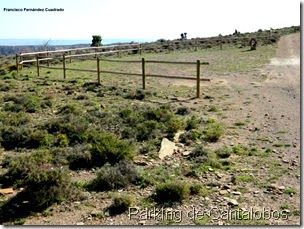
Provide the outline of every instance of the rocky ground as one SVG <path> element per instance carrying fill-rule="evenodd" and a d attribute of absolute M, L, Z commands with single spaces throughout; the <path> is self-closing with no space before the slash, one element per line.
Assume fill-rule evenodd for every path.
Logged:
<path fill-rule="evenodd" d="M 121 193 L 128 193 L 141 202 L 124 214 L 113 216 L 104 211 L 111 203 L 112 192 L 86 192 L 85 200 L 55 205 L 42 212 L 29 217 L 25 219 L 25 224 L 62 225 L 165 225 L 171 224 L 194 225 L 231 225 L 235 224 L 250 225 L 270 224 L 275 225 L 300 225 L 300 33 L 295 33 L 281 38 L 279 42 L 276 57 L 271 60 L 270 64 L 260 69 L 258 74 L 244 73 L 227 74 L 217 77 L 202 85 L 203 93 L 203 99 L 185 100 L 177 98 L 168 98 L 181 105 L 194 109 L 212 105 L 218 107 L 220 111 L 216 115 L 226 125 L 228 132 L 221 141 L 210 146 L 216 148 L 224 145 L 233 146 L 253 145 L 259 149 L 271 149 L 270 155 L 266 157 L 244 157 L 232 154 L 230 158 L 236 169 L 225 171 L 215 171 L 211 168 L 199 178 L 200 182 L 211 191 L 207 195 L 199 196 L 192 196 L 182 204 L 165 208 L 153 206 L 143 200 L 154 190 L 152 186 L 144 189 L 131 187 L 117 191 Z M 181 170 L 186 173 L 190 162 L 184 160 L 191 149 L 183 144 L 176 139 L 175 145 L 176 149 L 174 154 L 163 159 L 153 159 L 143 156 L 136 158 L 135 162 L 139 167 L 143 167 L 147 170 L 160 166 L 164 168 Z M 71 173 L 74 179 L 89 180 L 96 175 L 87 171 L 80 171 Z M 241 177 L 251 180 L 252 182 L 241 181 Z M 165 81 L 159 80 L 160 85 Z M 189 182 L 193 179 L 189 177 Z"/>

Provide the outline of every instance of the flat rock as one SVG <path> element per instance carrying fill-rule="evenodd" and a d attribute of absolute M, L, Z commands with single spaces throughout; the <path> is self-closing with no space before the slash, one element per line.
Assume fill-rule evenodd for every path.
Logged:
<path fill-rule="evenodd" d="M 170 156 L 174 154 L 174 153 L 177 149 L 177 148 L 174 142 L 172 142 L 166 138 L 163 138 L 161 144 L 161 148 L 159 152 L 159 157 L 162 161 L 166 156 Z"/>
<path fill-rule="evenodd" d="M 184 156 L 187 156 L 191 154 L 191 151 L 185 151 L 181 154 Z"/>
<path fill-rule="evenodd" d="M 173 139 L 174 139 L 174 142 L 179 142 L 179 139 L 182 134 L 186 132 L 184 131 L 178 131 L 175 135 Z"/>
<path fill-rule="evenodd" d="M 236 206 L 240 205 L 239 204 L 235 199 L 229 199 L 228 202 L 228 204 Z"/>
<path fill-rule="evenodd" d="M 3 189 L 0 189 L 0 194 L 4 195 L 13 194 L 14 192 L 15 191 L 11 188 L 7 188 Z"/>
<path fill-rule="evenodd" d="M 232 194 L 235 195 L 241 195 L 242 193 L 238 191 L 233 191 Z"/>
<path fill-rule="evenodd" d="M 220 189 L 219 194 L 222 195 L 228 194 L 228 191 L 226 190 L 221 190 Z"/>

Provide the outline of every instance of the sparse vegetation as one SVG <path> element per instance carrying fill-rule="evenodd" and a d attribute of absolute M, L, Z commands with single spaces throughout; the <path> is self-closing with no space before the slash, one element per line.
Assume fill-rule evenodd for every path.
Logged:
<path fill-rule="evenodd" d="M 189 188 L 186 184 L 179 182 L 168 182 L 161 184 L 157 185 L 153 198 L 158 204 L 168 204 L 170 205 L 174 203 L 180 203 L 188 197 L 190 193 L 190 189 Z"/>
<path fill-rule="evenodd" d="M 299 146 L 288 126 L 268 127 L 269 120 L 275 122 L 275 113 L 269 112 L 270 116 L 261 115 L 263 123 L 251 111 L 252 106 L 263 96 L 261 74 L 257 69 L 267 64 L 276 51 L 273 45 L 258 46 L 256 51 L 248 52 L 238 43 L 223 43 L 223 50 L 211 42 L 202 44 L 205 49 L 198 47 L 194 53 L 189 44 L 189 50 L 176 50 L 181 43 L 167 47 L 167 41 L 162 41 L 165 53 L 154 53 L 156 46 L 142 54 L 146 59 L 172 61 L 188 61 L 193 59 L 210 60 L 210 66 L 203 66 L 205 72 L 212 80 L 202 85 L 202 98 L 192 99 L 196 87 L 189 81 L 179 81 L 147 77 L 147 90 L 140 89 L 140 77 L 113 75 L 102 72 L 101 83 L 95 82 L 95 73 L 67 71 L 67 79 L 63 80 L 60 71 L 40 68 L 40 77 L 36 77 L 35 68 L 24 68 L 18 72 L 8 66 L 15 63 L 12 57 L 7 64 L 1 62 L 7 57 L 0 57 L 0 73 L 2 80 L 0 84 L 0 189 L 13 188 L 13 195 L 0 195 L 0 224 L 28 224 L 35 221 L 50 224 L 62 212 L 70 210 L 78 214 L 88 214 L 88 223 L 104 223 L 111 219 L 122 219 L 130 206 L 183 209 L 191 206 L 209 208 L 219 200 L 226 206 L 229 197 L 237 200 L 242 208 L 263 200 L 263 205 L 290 211 L 291 220 L 298 220 L 300 213 L 294 199 L 299 196 L 297 185 L 299 181 L 298 159 L 289 157 Z M 148 74 L 187 75 L 195 71 L 191 65 L 173 68 L 150 64 Z M 131 63 L 126 65 L 103 61 L 101 69 L 106 71 L 141 72 L 141 66 Z M 163 137 L 175 142 L 174 154 L 161 160 L 158 154 Z M 240 75 L 249 80 L 259 81 L 260 87 L 254 87 L 256 82 L 248 84 L 254 93 L 246 90 L 230 82 Z M 96 61 L 87 60 L 75 61 L 65 63 L 71 68 L 96 69 Z M 244 214 L 234 220 L 221 222 L 227 224 L 250 224 Z M 208 217 L 201 217 L 190 223 L 201 225 L 215 223 Z M 141 57 L 127 54 L 119 56 L 123 60 L 137 60 Z M 268 189 L 270 183 L 277 183 L 280 189 Z M 158 224 L 175 224 L 170 219 Z M 286 178 L 294 179 L 287 185 L 283 182 Z M 62 66 L 61 59 L 51 65 Z M 286 197 L 290 198 L 288 205 L 282 200 Z M 261 223 L 273 224 L 271 219 Z M 176 133 L 181 131 L 179 139 L 175 138 Z M 225 79 L 213 80 L 225 75 Z M 288 116 L 282 112 L 282 120 Z M 195 45 L 196 40 L 188 39 Z M 267 81 L 272 78 L 268 73 Z"/>

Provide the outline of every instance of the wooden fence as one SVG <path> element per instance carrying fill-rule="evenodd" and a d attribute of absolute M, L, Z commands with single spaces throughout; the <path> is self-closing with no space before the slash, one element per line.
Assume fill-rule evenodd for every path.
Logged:
<path fill-rule="evenodd" d="M 66 63 L 68 59 L 92 55 L 99 55 L 104 54 L 109 52 L 100 52 L 96 53 L 92 53 L 68 55 L 63 54 L 60 60 L 62 60 L 62 67 L 53 67 L 39 64 L 42 61 L 46 61 L 53 60 L 58 58 L 42 58 L 40 59 L 38 54 L 36 55 L 36 59 L 34 60 L 23 61 L 22 64 L 29 62 L 36 62 L 37 76 L 39 77 L 41 68 L 53 69 L 62 70 L 63 72 L 63 78 L 66 79 L 67 75 L 66 70 L 74 71 L 91 72 L 97 73 L 97 82 L 100 83 L 101 73 L 114 74 L 125 75 L 142 76 L 142 88 L 146 90 L 146 79 L 147 77 L 179 79 L 188 80 L 196 80 L 196 97 L 199 98 L 200 96 L 200 89 L 201 81 L 210 81 L 210 79 L 202 78 L 200 77 L 201 71 L 201 65 L 209 65 L 209 62 L 201 62 L 199 59 L 195 62 L 182 62 L 166 61 L 150 60 L 146 60 L 143 58 L 140 60 L 120 60 L 108 59 L 97 57 L 94 59 L 91 58 L 86 60 L 96 60 L 96 69 L 84 69 L 68 68 Z M 196 76 L 191 76 L 193 77 L 187 76 L 170 75 L 150 74 L 146 74 L 146 63 L 153 64 L 167 64 L 188 65 L 192 65 L 196 66 Z M 141 63 L 141 74 L 137 73 L 133 73 L 112 71 L 107 71 L 100 68 L 100 61 L 116 62 L 125 63 Z M 119 52 L 117 51 L 109 51 L 112 52 Z"/>

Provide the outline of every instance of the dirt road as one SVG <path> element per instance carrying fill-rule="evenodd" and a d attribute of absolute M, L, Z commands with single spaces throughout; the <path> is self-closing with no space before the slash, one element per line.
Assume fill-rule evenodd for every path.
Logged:
<path fill-rule="evenodd" d="M 300 104 L 300 33 L 297 33 L 282 37 L 278 43 L 278 48 L 276 53 L 276 57 L 271 60 L 270 64 L 261 69 L 259 76 L 246 75 L 230 77 L 225 77 L 225 81 L 230 88 L 230 96 L 236 108 L 227 112 L 228 120 L 231 124 L 241 120 L 249 120 L 249 125 L 240 130 L 243 133 L 238 137 L 229 140 L 240 144 L 245 142 L 249 143 L 255 141 L 260 147 L 264 148 L 269 147 L 274 148 L 272 155 L 273 160 L 277 160 L 281 163 L 278 169 L 286 171 L 277 180 L 273 182 L 286 188 L 291 187 L 296 190 L 296 194 L 287 199 L 281 196 L 272 199 L 266 195 L 262 195 L 260 200 L 266 206 L 270 206 L 277 210 L 283 204 L 288 203 L 290 208 L 300 209 Z M 268 180 L 273 175 L 268 164 L 261 164 L 257 163 L 256 168 L 260 169 L 262 177 L 264 174 L 264 180 Z M 295 224 L 299 224 L 299 217 L 291 217 L 288 223 Z M 247 99 L 248 103 L 243 101 Z M 254 199 L 252 203 L 254 206 Z M 285 224 L 287 222 L 280 222 Z"/>

